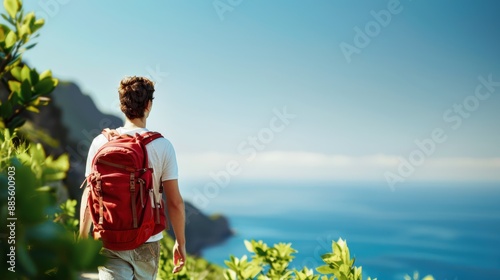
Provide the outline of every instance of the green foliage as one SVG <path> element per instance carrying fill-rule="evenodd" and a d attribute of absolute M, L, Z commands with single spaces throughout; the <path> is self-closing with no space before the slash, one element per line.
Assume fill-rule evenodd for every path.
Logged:
<path fill-rule="evenodd" d="M 306 280 L 363 280 L 361 267 L 354 267 L 354 259 L 350 258 L 349 250 L 345 241 L 340 238 L 338 242 L 332 241 L 332 252 L 321 256 L 326 265 L 321 266 L 315 269 L 323 275 L 315 275 L 313 270 L 305 267 L 301 270 L 293 269 L 289 269 L 289 265 L 297 251 L 291 247 L 291 244 L 279 243 L 271 247 L 261 241 L 245 241 L 245 245 L 248 251 L 254 254 L 251 262 L 246 255 L 239 259 L 233 256 L 229 260 L 225 262 L 228 268 L 225 270 L 224 275 L 227 280 L 253 279 L 264 280 L 270 279 L 275 280 L 287 279 Z"/>
<path fill-rule="evenodd" d="M 404 276 L 404 280 L 419 280 L 420 278 L 419 279 L 419 274 L 418 272 L 414 272 L 412 278 L 410 275 L 406 275 Z M 421 279 L 422 280 L 434 280 L 434 277 L 430 275 L 428 275 Z"/>
<path fill-rule="evenodd" d="M 296 270 L 296 269 L 294 270 L 295 278 L 297 280 L 317 280 L 319 279 L 319 275 L 314 275 L 314 271 L 311 269 L 307 269 L 309 268 L 305 267 L 300 271 Z"/>
<path fill-rule="evenodd" d="M 184 279 L 189 280 L 207 279 L 208 280 L 220 280 L 224 279 L 222 275 L 223 271 L 221 267 L 210 263 L 202 258 L 192 256 L 188 256 L 184 267 L 178 274 L 172 274 L 173 266 L 172 256 L 173 257 L 172 249 L 174 245 L 174 240 L 167 235 L 161 240 L 161 250 L 160 255 L 158 279 L 165 280 L 173 279 L 178 280 Z"/>
<path fill-rule="evenodd" d="M 66 154 L 56 158 L 46 155 L 41 144 L 28 144 L 16 136 L 16 132 L 26 121 L 22 114 L 26 111 L 39 112 L 39 107 L 49 103 L 48 95 L 54 90 L 58 82 L 49 70 L 40 73 L 21 63 L 22 53 L 36 45 L 29 40 L 38 35 L 37 31 L 43 26 L 44 20 L 36 18 L 34 13 L 24 14 L 21 0 L 3 0 L 6 13 L 0 15 L 6 21 L 0 24 L 0 77 L 2 85 L 6 86 L 9 94 L 6 99 L 0 100 L 0 220 L 8 221 L 9 227 L 0 227 L 0 261 L 8 267 L 0 271 L 0 279 L 78 279 L 81 271 L 92 270 L 104 263 L 104 258 L 98 254 L 102 244 L 93 240 L 75 240 L 78 223 L 75 217 L 76 201 L 70 200 L 60 203 L 55 190 L 66 176 L 69 166 L 69 159 Z"/>
<path fill-rule="evenodd" d="M 60 211 L 57 211 L 54 215 L 54 222 L 57 222 L 63 225 L 67 231 L 74 233 L 76 238 L 79 230 L 78 226 L 79 224 L 79 220 L 75 218 L 76 214 L 76 209 L 77 201 L 69 199 L 64 202 L 60 204 Z"/>
<path fill-rule="evenodd" d="M 230 260 L 225 262 L 228 268 L 224 273 L 224 277 L 231 280 L 240 279 L 253 279 L 264 269 L 255 262 L 249 262 L 245 254 L 241 259 L 237 258 L 233 256 L 230 256 Z"/>
<path fill-rule="evenodd" d="M 293 272 L 288 270 L 289 263 L 293 260 L 294 256 L 292 254 L 298 252 L 292 248 L 290 243 L 287 244 L 283 243 L 276 244 L 270 248 L 266 244 L 261 241 L 257 242 L 253 240 L 251 241 L 245 241 L 245 245 L 248 251 L 254 253 L 252 258 L 257 267 L 263 267 L 259 272 L 268 271 L 264 274 L 269 278 L 274 279 L 281 277 L 285 277 L 289 276 Z M 253 272 L 257 271 L 255 268 Z"/>
<path fill-rule="evenodd" d="M 32 69 L 25 65 L 21 65 L 22 54 L 37 44 L 28 44 L 31 38 L 38 36 L 37 31 L 44 25 L 44 20 L 36 18 L 35 14 L 31 12 L 25 15 L 22 9 L 22 2 L 18 0 L 4 0 L 4 7 L 7 13 L 1 14 L 2 18 L 6 21 L 5 24 L 0 23 L 0 78 L 3 84 L 7 85 L 10 92 L 7 99 L 0 103 L 0 128 L 8 128 L 11 132 L 15 129 L 21 127 L 26 121 L 21 114 L 25 111 L 39 112 L 38 107 L 48 104 L 48 96 L 54 90 L 58 83 L 57 79 L 53 78 L 50 69 L 39 74 L 36 69 Z"/>
<path fill-rule="evenodd" d="M 340 239 L 339 238 L 338 242 L 332 241 L 332 252 L 323 255 L 322 258 L 326 265 L 321 266 L 316 269 L 319 273 L 326 274 L 333 274 L 331 278 L 322 277 L 322 280 L 328 279 L 333 280 L 337 279 L 340 280 L 363 280 L 362 275 L 362 267 L 358 267 L 354 266 L 355 260 L 350 258 L 350 253 L 347 244 L 344 240 Z"/>
<path fill-rule="evenodd" d="M 7 255 L 11 250 L 11 246 L 15 246 L 15 273 L 4 269 L 0 273 L 0 279 L 77 279 L 80 271 L 92 269 L 99 265 L 103 264 L 104 260 L 98 253 L 101 247 L 101 243 L 93 240 L 80 240 L 76 241 L 74 233 L 78 224 L 75 218 L 75 212 L 76 201 L 66 201 L 62 205 L 58 205 L 54 189 L 51 185 L 65 174 L 68 168 L 68 161 L 67 157 L 51 158 L 46 158 L 41 147 L 20 143 L 16 146 L 11 143 L 16 137 L 6 130 L 0 132 L 0 166 L 2 167 L 0 175 L 0 219 L 4 221 L 8 218 L 15 218 L 15 230 L 13 234 L 7 226 L 0 228 L 0 236 L 12 236 L 11 240 L 2 237 L 0 245 L 2 252 L 0 259 L 1 263 L 8 263 Z"/>
<path fill-rule="evenodd" d="M 33 171 L 36 177 L 42 185 L 49 181 L 56 181 L 64 179 L 69 168 L 69 159 L 67 154 L 62 154 L 59 158 L 55 159 L 51 156 L 46 156 L 44 149 L 40 143 L 30 146 L 28 153 L 23 153 L 18 155 L 20 160 L 27 165 L 32 167 L 32 171 Z"/>

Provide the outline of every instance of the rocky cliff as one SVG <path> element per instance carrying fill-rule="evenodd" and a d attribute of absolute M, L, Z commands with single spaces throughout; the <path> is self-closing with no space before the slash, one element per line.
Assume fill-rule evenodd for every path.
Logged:
<path fill-rule="evenodd" d="M 84 178 L 85 166 L 87 153 L 93 138 L 100 133 L 103 128 L 109 127 L 113 128 L 123 125 L 123 120 L 116 116 L 100 112 L 90 97 L 82 93 L 78 86 L 69 82 L 61 82 L 52 94 L 52 101 L 48 106 L 42 107 L 39 114 L 26 114 L 33 126 L 33 131 L 41 130 L 46 138 L 52 138 L 58 142 L 54 145 L 44 144 L 48 153 L 57 156 L 63 153 L 68 153 L 70 157 L 70 169 L 65 183 L 68 187 L 68 196 L 79 200 L 81 196 L 81 191 L 79 187 Z M 186 228 L 187 252 L 194 254 L 199 254 L 203 248 L 214 245 L 223 241 L 231 235 L 227 218 L 220 216 L 216 218 L 209 217 L 202 213 L 191 204 L 186 201 L 186 211 L 187 223 Z M 40 137 L 35 137 L 34 141 L 40 141 Z M 30 139 L 34 136 L 25 135 Z"/>

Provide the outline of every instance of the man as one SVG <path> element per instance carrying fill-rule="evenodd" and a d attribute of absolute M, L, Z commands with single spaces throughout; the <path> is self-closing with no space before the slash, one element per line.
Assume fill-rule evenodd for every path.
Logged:
<path fill-rule="evenodd" d="M 159 138 L 146 145 L 149 162 L 149 167 L 153 167 L 153 188 L 157 193 L 162 183 L 166 197 L 167 209 L 176 239 L 173 251 L 174 268 L 173 273 L 180 271 L 184 265 L 186 257 L 185 246 L 185 212 L 184 203 L 178 188 L 178 172 L 175 152 L 171 143 L 165 138 Z M 133 250 L 116 251 L 105 248 L 101 249 L 101 254 L 107 257 L 108 261 L 105 266 L 99 267 L 99 279 L 156 279 L 158 268 L 160 247 L 159 242 L 163 236 L 162 232 L 150 237 L 144 244 Z M 133 135 L 140 133 L 147 132 L 146 122 L 152 108 L 154 87 L 154 83 L 145 77 L 125 77 L 120 83 L 119 90 L 120 107 L 126 118 L 124 126 L 117 129 L 118 133 Z M 86 169 L 86 177 L 92 172 L 92 160 L 98 149 L 109 140 L 101 134 L 94 138 L 88 153 Z M 86 213 L 87 201 L 89 194 L 89 187 L 85 187 L 82 197 L 80 213 L 81 221 Z M 80 234 L 81 238 L 87 238 L 90 230 L 91 220 L 86 218 L 86 223 L 80 222 Z"/>

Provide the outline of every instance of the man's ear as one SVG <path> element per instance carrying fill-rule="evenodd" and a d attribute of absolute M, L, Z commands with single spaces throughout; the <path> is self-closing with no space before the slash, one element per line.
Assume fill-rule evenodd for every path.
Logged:
<path fill-rule="evenodd" d="M 152 107 L 152 103 L 154 103 L 150 100 L 149 99 L 148 105 L 146 109 L 149 111 L 151 111 Z"/>
<path fill-rule="evenodd" d="M 152 107 L 152 103 L 151 99 L 148 103 L 147 107 L 145 108 L 144 115 L 147 118 L 148 117 L 151 111 Z"/>

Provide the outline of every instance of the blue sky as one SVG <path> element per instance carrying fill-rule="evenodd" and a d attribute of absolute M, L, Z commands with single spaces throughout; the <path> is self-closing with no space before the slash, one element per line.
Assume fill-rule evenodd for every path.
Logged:
<path fill-rule="evenodd" d="M 500 86 L 484 100 L 474 99 L 475 90 L 480 84 L 478 76 L 500 82 L 500 30 L 499 3 L 495 1 L 279 1 L 98 1 L 53 0 L 25 2 L 26 8 L 48 18 L 37 46 L 26 54 L 25 60 L 39 69 L 51 68 L 57 77 L 77 83 L 85 93 L 91 96 L 102 111 L 118 113 L 116 87 L 124 75 L 149 75 L 158 83 L 154 108 L 147 126 L 166 134 L 176 147 L 180 166 L 186 176 L 203 176 L 226 168 L 227 161 L 236 160 L 244 170 L 238 175 L 250 178 L 280 178 L 292 176 L 302 179 L 375 180 L 384 181 L 387 171 L 400 176 L 399 165 L 420 150 L 414 141 L 430 138 L 434 129 L 441 129 L 447 138 L 443 143 L 437 143 L 422 164 L 414 157 L 415 172 L 403 179 L 442 180 L 500 180 L 497 170 L 500 166 Z M 281 131 L 271 130 L 270 123 L 283 109 L 294 116 Z M 470 103 L 467 117 L 460 116 L 453 104 L 463 104 L 464 100 Z M 359 51 L 346 58 L 340 44 L 349 44 Z M 251 146 L 249 137 L 260 139 L 258 145 Z M 367 36 L 369 43 L 359 44 L 360 36 Z M 242 153 L 254 149 L 257 156 L 249 158 L 250 152 Z M 373 14 L 378 14 L 385 22 L 377 21 Z M 489 93 L 484 85 L 481 93 Z"/>

